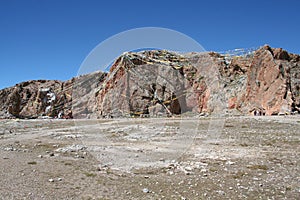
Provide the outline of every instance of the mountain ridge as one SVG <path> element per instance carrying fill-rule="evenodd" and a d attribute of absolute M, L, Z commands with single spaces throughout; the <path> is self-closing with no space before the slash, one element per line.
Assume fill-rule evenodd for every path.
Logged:
<path fill-rule="evenodd" d="M 195 115 L 207 115 L 212 114 L 223 115 L 227 114 L 250 115 L 271 115 L 294 114 L 300 112 L 300 83 L 300 55 L 290 53 L 280 48 L 273 48 L 266 45 L 256 50 L 246 51 L 230 51 L 226 54 L 211 52 L 182 54 L 165 50 L 156 50 L 124 53 L 114 62 L 108 73 L 98 71 L 89 74 L 78 76 L 66 81 L 50 80 L 25 81 L 14 86 L 0 90 L 0 118 L 29 118 L 48 117 L 71 118 L 88 118 L 146 116 L 154 117 L 161 116 L 183 115 L 191 113 Z"/>

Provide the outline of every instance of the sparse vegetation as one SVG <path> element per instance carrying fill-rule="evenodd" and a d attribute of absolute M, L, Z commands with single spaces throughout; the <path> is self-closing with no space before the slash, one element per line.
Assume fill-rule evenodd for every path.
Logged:
<path fill-rule="evenodd" d="M 36 165 L 38 163 L 35 161 L 31 161 L 27 163 L 30 165 Z"/>
<path fill-rule="evenodd" d="M 97 174 L 89 172 L 84 172 L 84 174 L 88 177 L 93 177 L 97 176 Z"/>
<path fill-rule="evenodd" d="M 233 177 L 235 179 L 242 179 L 246 174 L 246 172 L 240 170 L 234 174 Z"/>
<path fill-rule="evenodd" d="M 64 165 L 69 166 L 73 165 L 72 164 L 68 162 L 67 162 L 65 163 L 64 164 Z"/>
<path fill-rule="evenodd" d="M 253 170 L 268 170 L 268 167 L 266 165 L 262 165 L 256 164 L 258 165 L 251 165 L 246 167 Z"/>

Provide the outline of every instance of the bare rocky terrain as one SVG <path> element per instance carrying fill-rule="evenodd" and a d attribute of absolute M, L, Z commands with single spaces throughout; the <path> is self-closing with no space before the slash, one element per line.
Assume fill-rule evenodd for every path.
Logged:
<path fill-rule="evenodd" d="M 142 118 L 104 119 L 93 120 L 79 119 L 74 120 L 44 119 L 27 120 L 13 119 L 5 119 L 0 121 L 0 199 L 299 199 L 300 193 L 300 120 L 299 115 L 288 116 L 230 117 L 223 118 L 205 117 Z"/>
<path fill-rule="evenodd" d="M 96 72 L 75 77 L 67 81 L 49 80 L 26 81 L 0 91 L 0 199 L 246 199 L 299 199 L 300 193 L 299 159 L 300 141 L 300 55 L 290 53 L 280 48 L 273 48 L 266 45 L 257 49 L 237 49 L 223 53 L 209 52 L 198 52 L 182 53 L 158 50 L 135 52 L 126 52 L 114 61 L 108 72 Z"/>
<path fill-rule="evenodd" d="M 0 118 L 19 118 L 28 119 L 45 117 L 58 118 L 75 118 L 80 119 L 115 118 L 146 115 L 152 117 L 177 115 L 189 112 L 206 114 L 230 112 L 242 115 L 291 115 L 300 113 L 300 55 L 290 53 L 280 48 L 274 48 L 266 45 L 257 49 L 239 49 L 223 53 L 207 52 L 178 53 L 165 50 L 159 50 L 135 52 L 126 52 L 114 61 L 108 73 L 100 71 L 75 77 L 67 81 L 45 80 L 28 81 L 0 90 Z"/>

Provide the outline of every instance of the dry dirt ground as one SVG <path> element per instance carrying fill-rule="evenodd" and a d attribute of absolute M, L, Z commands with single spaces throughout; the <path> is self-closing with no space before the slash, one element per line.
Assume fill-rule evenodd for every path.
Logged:
<path fill-rule="evenodd" d="M 99 120 L 0 120 L 0 199 L 300 199 L 300 116 L 277 116 L 268 117 L 189 118 L 123 119 Z"/>

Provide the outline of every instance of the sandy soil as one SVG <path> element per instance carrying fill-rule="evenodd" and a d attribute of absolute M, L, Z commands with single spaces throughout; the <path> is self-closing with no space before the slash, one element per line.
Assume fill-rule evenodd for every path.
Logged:
<path fill-rule="evenodd" d="M 184 118 L 88 120 L 0 120 L 0 199 L 246 199 L 300 199 L 300 116 L 277 116 L 273 117 Z"/>

